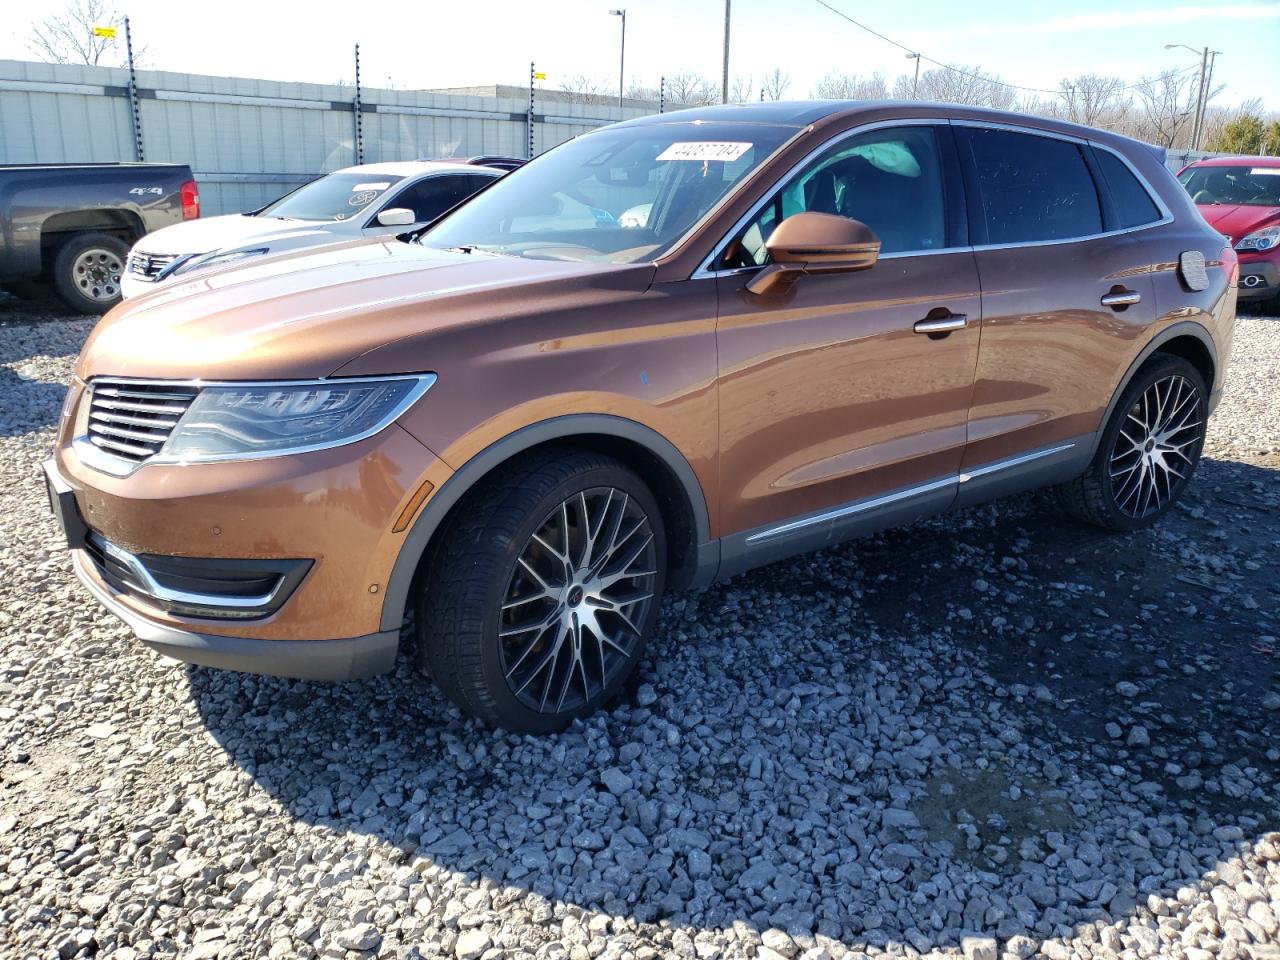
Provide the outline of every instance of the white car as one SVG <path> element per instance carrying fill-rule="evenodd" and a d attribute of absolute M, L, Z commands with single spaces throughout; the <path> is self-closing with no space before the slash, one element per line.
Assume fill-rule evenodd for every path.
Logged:
<path fill-rule="evenodd" d="M 130 252 L 120 285 L 124 298 L 142 295 L 170 281 L 186 278 L 199 271 L 242 262 L 250 258 L 353 239 L 401 233 L 424 226 L 508 171 L 461 161 L 410 161 L 367 164 L 341 169 L 310 182 L 257 211 L 189 221 L 155 231 L 139 240 Z"/>

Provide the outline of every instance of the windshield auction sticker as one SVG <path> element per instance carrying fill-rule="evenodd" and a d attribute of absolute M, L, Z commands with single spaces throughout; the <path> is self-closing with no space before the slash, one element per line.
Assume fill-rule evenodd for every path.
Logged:
<path fill-rule="evenodd" d="M 734 161 L 741 157 L 753 144 L 745 142 L 678 142 L 672 144 L 656 157 L 657 161 Z"/>

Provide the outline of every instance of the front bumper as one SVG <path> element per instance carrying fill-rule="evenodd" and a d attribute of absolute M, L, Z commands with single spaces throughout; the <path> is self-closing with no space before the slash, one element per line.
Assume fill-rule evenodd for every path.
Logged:
<path fill-rule="evenodd" d="M 1280 295 L 1280 263 L 1264 260 L 1247 260 L 1242 257 L 1239 263 L 1238 301 L 1266 300 Z"/>
<path fill-rule="evenodd" d="M 132 629 L 142 642 L 163 655 L 179 661 L 211 667 L 290 678 L 335 681 L 359 679 L 387 672 L 393 668 L 398 648 L 399 631 L 387 631 L 354 638 L 334 640 L 266 640 L 237 636 L 219 636 L 182 629 L 146 618 L 129 607 L 89 570 L 82 549 L 73 552 L 73 568 L 81 582 L 100 603 Z"/>
<path fill-rule="evenodd" d="M 388 579 L 406 538 L 393 527 L 406 512 L 416 515 L 425 478 L 438 489 L 451 471 L 397 424 L 357 443 L 290 457 L 193 465 L 145 464 L 126 477 L 101 473 L 81 461 L 71 445 L 71 413 L 66 413 L 53 459 L 46 464 L 52 504 L 67 533 L 77 575 L 100 602 L 129 625 L 144 642 L 167 656 L 196 664 L 306 679 L 351 679 L 391 669 L 399 632 L 382 626 Z M 303 575 L 281 594 L 280 604 L 257 604 L 259 591 L 243 590 L 244 608 L 228 616 L 231 603 L 209 595 L 228 588 L 218 580 L 261 568 L 267 573 L 296 562 Z M 131 559 L 148 568 L 123 575 Z M 103 564 L 106 543 L 120 549 Z M 144 576 L 149 570 L 164 591 Z"/>

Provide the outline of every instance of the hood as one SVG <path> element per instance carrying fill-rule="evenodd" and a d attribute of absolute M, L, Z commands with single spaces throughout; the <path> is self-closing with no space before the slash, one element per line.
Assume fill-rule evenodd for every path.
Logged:
<path fill-rule="evenodd" d="M 1204 219 L 1213 228 L 1230 237 L 1233 244 L 1248 234 L 1262 228 L 1280 223 L 1280 207 L 1230 204 L 1198 204 L 1197 208 Z"/>
<path fill-rule="evenodd" d="M 653 276 L 653 264 L 624 265 L 550 261 L 477 253 L 446 252 L 393 240 L 361 240 L 267 258 L 172 284 L 117 306 L 101 320 L 84 346 L 77 368 L 78 377 L 111 376 L 169 379 L 241 380 L 326 377 L 354 358 L 398 340 L 530 313 L 554 311 L 560 302 L 580 302 L 584 291 L 594 288 L 645 290 Z"/>
<path fill-rule="evenodd" d="M 349 233 L 352 226 L 350 222 L 305 221 L 236 214 L 199 219 L 172 225 L 149 234 L 137 244 L 137 249 L 152 254 L 174 255 L 201 254 L 225 248 L 235 248 L 251 243 L 267 244 L 269 240 L 313 235 L 330 238 L 336 229 L 342 233 Z"/>

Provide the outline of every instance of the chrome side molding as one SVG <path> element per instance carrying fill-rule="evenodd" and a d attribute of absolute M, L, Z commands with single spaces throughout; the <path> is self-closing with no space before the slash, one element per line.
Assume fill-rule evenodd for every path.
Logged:
<path fill-rule="evenodd" d="M 759 544 L 812 526 L 855 515 L 889 505 L 950 486 L 963 484 L 974 479 L 1010 469 L 1073 449 L 1077 443 L 1069 442 L 1048 448 L 1016 456 L 865 500 L 861 500 L 814 515 L 786 522 L 748 536 L 745 541 L 749 545 Z"/>

